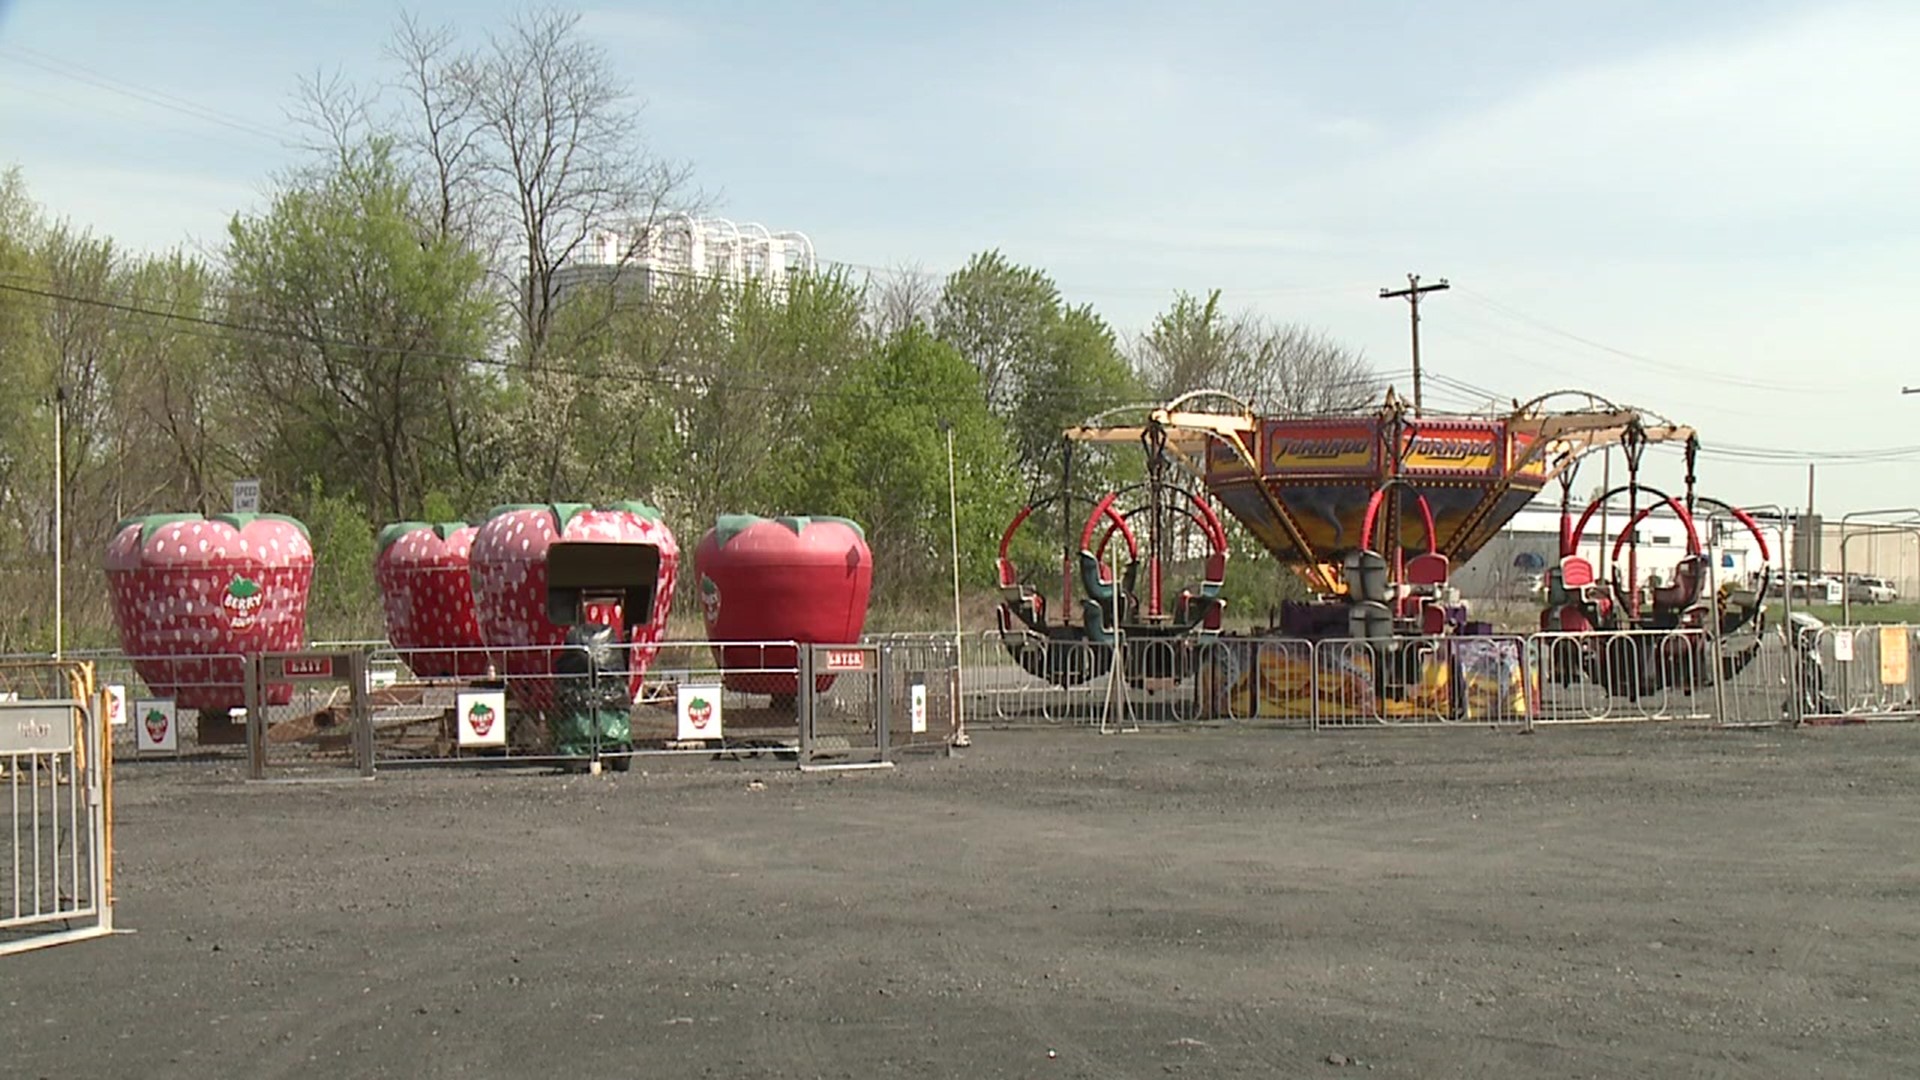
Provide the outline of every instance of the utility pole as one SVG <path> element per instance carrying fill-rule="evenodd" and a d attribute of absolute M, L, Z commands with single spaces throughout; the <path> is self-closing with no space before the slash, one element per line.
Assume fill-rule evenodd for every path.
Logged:
<path fill-rule="evenodd" d="M 1815 481 L 1815 464 L 1810 462 L 1808 468 L 1806 512 L 1803 519 L 1808 535 L 1808 543 L 1802 547 L 1809 580 L 1820 573 L 1824 562 L 1823 551 L 1823 537 L 1813 532 Z M 1844 524 L 1841 535 L 1844 543 Z"/>
<path fill-rule="evenodd" d="M 64 486 L 64 413 L 66 397 L 64 383 L 57 383 L 54 398 L 53 421 L 54 440 L 53 451 L 54 480 L 53 493 L 54 619 L 53 657 L 57 660 L 63 658 L 64 638 L 64 522 L 63 518 Z"/>
<path fill-rule="evenodd" d="M 1381 289 L 1379 295 L 1381 299 L 1405 297 L 1409 304 L 1411 335 L 1414 416 L 1419 417 L 1422 412 L 1422 380 L 1419 333 L 1419 301 L 1425 293 L 1448 290 L 1450 286 L 1446 278 L 1441 278 L 1436 283 L 1421 285 L 1419 275 L 1408 273 L 1408 287 L 1396 290 Z"/>

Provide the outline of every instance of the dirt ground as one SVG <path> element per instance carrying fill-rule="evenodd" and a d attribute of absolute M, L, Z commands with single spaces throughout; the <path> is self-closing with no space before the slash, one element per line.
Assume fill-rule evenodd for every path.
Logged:
<path fill-rule="evenodd" d="M 396 772 L 342 785 L 246 785 L 224 766 L 134 763 L 119 770 L 119 922 L 138 933 L 0 960 L 0 1074 L 24 1077 L 1288 1077 L 1912 1077 L 1920 1071 L 1920 832 L 1913 824 L 1920 729 L 1895 725 L 1818 731 L 1574 730 L 1526 736 L 1482 731 L 1328 734 L 1208 730 L 1100 736 L 1083 730 L 980 732 L 973 750 L 880 773 L 819 774 L 692 762 L 603 778 L 522 772 Z"/>

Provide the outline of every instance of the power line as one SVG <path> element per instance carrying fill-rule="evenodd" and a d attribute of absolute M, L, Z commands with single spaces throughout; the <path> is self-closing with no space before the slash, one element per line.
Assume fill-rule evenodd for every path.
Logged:
<path fill-rule="evenodd" d="M 213 340 L 261 338 L 370 354 L 391 354 L 411 359 L 434 360 L 495 369 L 504 372 L 555 373 L 590 379 L 617 378 L 659 386 L 710 393 L 714 391 L 776 394 L 808 400 L 849 395 L 849 387 L 828 385 L 813 377 L 734 379 L 695 372 L 592 366 L 564 360 L 550 360 L 537 364 L 511 358 L 434 350 L 396 347 L 278 327 L 244 323 L 199 312 L 173 311 L 0 280 L 0 290 L 54 302 L 72 303 L 185 325 L 183 332 Z M 1081 396 L 1069 386 L 1051 386 L 1030 391 L 1025 400 L 1045 404 L 1064 402 L 1092 411 L 1140 403 L 1135 397 Z M 981 399 L 977 394 L 959 395 L 918 395 L 914 401 L 925 405 L 968 404 Z M 1329 389 L 1354 389 L 1376 386 L 1381 378 L 1372 374 L 1327 385 Z M 892 401 L 896 396 L 883 388 L 865 392 L 852 391 L 853 398 Z"/>
<path fill-rule="evenodd" d="M 1661 374 L 1742 389 L 1794 394 L 1832 394 L 1849 392 L 1831 385 L 1789 383 L 1743 376 L 1734 376 L 1660 361 L 1648 356 L 1612 346 L 1559 327 L 1505 304 L 1477 291 L 1462 287 L 1462 293 L 1487 309 L 1548 334 Z"/>
<path fill-rule="evenodd" d="M 16 45 L 0 45 L 0 55 L 50 74 L 74 80 L 158 108 L 231 129 L 284 146 L 291 145 L 282 134 L 252 122 L 159 90 L 143 87 L 94 72 L 65 60 Z"/>

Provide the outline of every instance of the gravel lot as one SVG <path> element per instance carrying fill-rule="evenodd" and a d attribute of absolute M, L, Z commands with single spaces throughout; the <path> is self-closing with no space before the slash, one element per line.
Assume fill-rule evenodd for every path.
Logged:
<path fill-rule="evenodd" d="M 227 764 L 123 763 L 118 774 L 119 922 L 138 933 L 0 960 L 0 1073 L 25 1077 L 1218 1077 L 1909 1077 L 1920 1074 L 1920 831 L 1913 822 L 1920 730 L 1888 727 L 1730 733 L 1653 727 L 1517 735 L 1474 730 L 1321 734 L 1211 729 L 1101 737 L 1083 730 L 980 731 L 973 750 L 884 772 L 804 775 L 767 766 L 686 762 L 602 778 L 519 772 L 385 772 L 374 782 L 249 786 Z"/>

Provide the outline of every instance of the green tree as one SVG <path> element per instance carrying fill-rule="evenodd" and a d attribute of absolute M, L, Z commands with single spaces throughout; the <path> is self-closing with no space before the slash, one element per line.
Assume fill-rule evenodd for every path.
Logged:
<path fill-rule="evenodd" d="M 1038 269 L 1014 265 L 997 250 L 980 253 L 948 278 L 933 311 L 933 333 L 967 359 L 981 375 L 985 399 L 1009 430 L 1018 474 L 1031 487 L 1045 488 L 1056 483 L 1061 471 L 1061 432 L 1100 411 L 1132 401 L 1137 394 L 1136 382 L 1112 332 L 1090 306 L 1065 307 L 1055 283 Z"/>
<path fill-rule="evenodd" d="M 567 498 L 649 497 L 690 525 L 708 523 L 717 513 L 773 509 L 785 492 L 782 476 L 805 450 L 815 426 L 810 418 L 813 402 L 867 349 L 863 293 L 843 273 L 797 274 L 780 285 L 690 278 L 665 280 L 645 293 L 616 281 L 569 297 L 555 330 L 564 335 L 574 314 L 595 327 L 579 335 L 565 362 L 513 374 L 525 407 L 547 421 L 525 428 L 539 440 L 508 455 L 518 463 L 546 462 L 525 477 L 532 490 Z"/>
<path fill-rule="evenodd" d="M 373 513 L 395 520 L 419 505 L 427 490 L 471 490 L 481 482 L 476 457 L 467 451 L 487 413 L 486 383 L 473 360 L 487 349 L 491 302 L 483 290 L 484 264 L 478 255 L 452 239 L 419 229 L 410 216 L 411 194 L 386 142 L 376 139 L 282 185 L 267 213 L 233 220 L 226 257 L 236 318 L 271 331 L 247 343 L 241 368 L 250 385 L 275 391 L 256 395 L 250 435 L 264 475 L 280 490 L 299 490 L 308 478 L 322 478 L 328 490 L 354 496 Z"/>
<path fill-rule="evenodd" d="M 941 594 L 949 562 L 950 530 L 947 426 L 951 426 L 963 576 L 967 587 L 989 578 L 998 532 L 1016 505 L 1017 487 L 1002 426 L 985 406 L 980 375 L 964 357 L 917 325 L 909 325 L 868 351 L 817 404 L 807 453 L 789 464 L 787 505 L 852 518 L 865 526 L 875 558 L 876 591 L 883 602 L 924 601 Z"/>
<path fill-rule="evenodd" d="M 1048 324 L 1042 335 L 1041 349 L 1028 360 L 1030 366 L 1023 372 L 1010 419 L 1012 445 L 1024 480 L 1032 490 L 1051 490 L 1061 478 L 1062 432 L 1104 410 L 1138 400 L 1142 392 L 1111 331 L 1089 305 L 1065 309 Z M 1102 459 L 1086 455 L 1087 481 L 1111 480 Z"/>
<path fill-rule="evenodd" d="M 995 412 L 1004 417 L 1012 414 L 1028 376 L 1043 368 L 1050 334 L 1059 317 L 1060 294 L 1052 280 L 1039 270 L 1010 263 L 998 249 L 976 254 L 964 267 L 949 276 L 932 313 L 934 335 L 958 351 L 980 374 L 984 396 Z"/>
<path fill-rule="evenodd" d="M 0 395 L 0 649 L 46 648 L 52 638 L 44 614 L 50 606 L 48 525 L 51 517 L 52 474 L 49 450 L 52 370 L 41 327 L 43 301 L 25 293 L 0 290 L 0 381 L 9 391 Z M 0 172 L 0 272 L 6 281 L 30 288 L 44 288 L 46 277 L 41 256 L 46 223 L 17 168 Z"/>
<path fill-rule="evenodd" d="M 314 550 L 315 564 L 308 605 L 308 634 L 314 640 L 360 640 L 379 637 L 385 632 L 373 570 L 377 551 L 376 532 L 358 498 L 327 494 L 321 481 L 312 480 L 294 510 L 307 527 Z"/>

